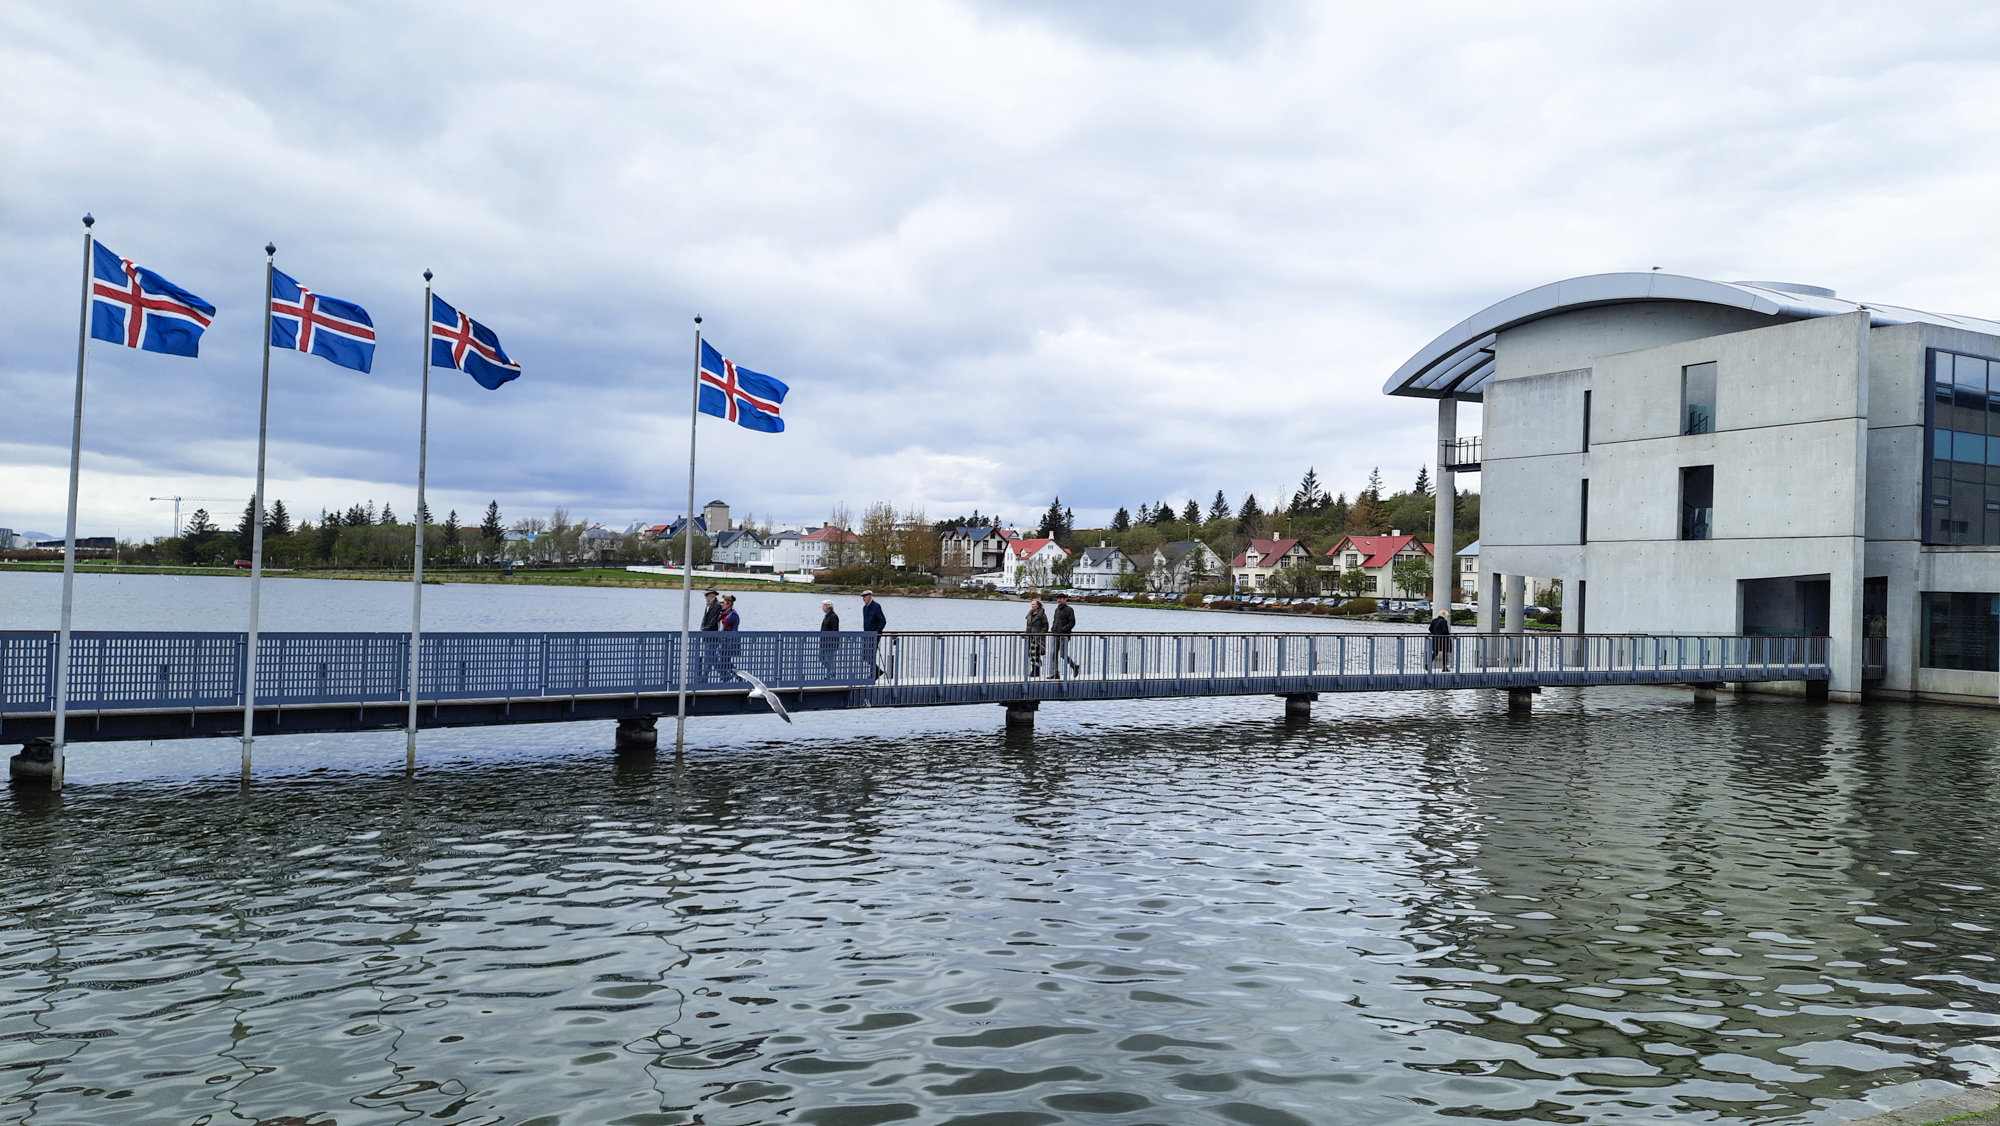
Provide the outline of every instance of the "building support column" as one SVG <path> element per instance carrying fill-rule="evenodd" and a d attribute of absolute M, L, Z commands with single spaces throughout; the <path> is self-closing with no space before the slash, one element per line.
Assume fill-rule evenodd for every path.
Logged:
<path fill-rule="evenodd" d="M 1525 622 L 1525 576 L 1510 574 L 1505 577 L 1505 606 L 1506 616 L 1503 632 L 1518 634 L 1524 632 Z"/>
<path fill-rule="evenodd" d="M 1478 577 L 1478 600 L 1476 610 L 1476 630 L 1482 633 L 1499 633 L 1501 624 L 1502 585 L 1505 576 L 1485 572 L 1483 565 Z"/>
<path fill-rule="evenodd" d="M 617 722 L 616 735 L 614 747 L 619 752 L 656 750 L 658 745 L 657 716 L 621 717 Z"/>
<path fill-rule="evenodd" d="M 1718 684 L 1694 684 L 1693 689 L 1693 699 L 1696 704 L 1713 704 L 1717 702 Z"/>
<path fill-rule="evenodd" d="M 1299 693 L 1284 695 L 1286 719 L 1310 719 L 1312 703 L 1317 699 L 1318 693 Z"/>
<path fill-rule="evenodd" d="M 1448 396 L 1439 400 L 1438 421 L 1438 453 L 1434 478 L 1435 509 L 1433 539 L 1434 543 L 1432 597 L 1433 614 L 1442 613 L 1449 617 L 1457 585 L 1456 559 L 1454 550 L 1455 474 L 1446 468 L 1448 446 L 1456 441 L 1458 402 Z"/>
<path fill-rule="evenodd" d="M 1035 725 L 1036 715 L 1040 701 L 1030 700 L 1004 702 L 1006 726 L 1010 729 L 1032 729 Z"/>
<path fill-rule="evenodd" d="M 1510 713 L 1519 714 L 1531 713 L 1534 696 L 1540 693 L 1540 687 L 1518 687 L 1508 689 L 1508 700 Z"/>

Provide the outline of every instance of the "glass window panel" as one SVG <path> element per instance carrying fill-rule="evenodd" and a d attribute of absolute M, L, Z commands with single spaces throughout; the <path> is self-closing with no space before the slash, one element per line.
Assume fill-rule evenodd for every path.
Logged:
<path fill-rule="evenodd" d="M 1983 409 L 1987 386 L 1986 361 L 1972 357 L 1953 355 L 1953 373 L 1954 397 L 1959 404 L 1965 406 L 1977 405 Z"/>
<path fill-rule="evenodd" d="M 1953 435 L 1953 460 L 1962 463 L 1970 463 L 1983 466 L 1986 460 L 1986 446 L 1984 433 L 1969 433 L 1957 430 Z"/>
<path fill-rule="evenodd" d="M 1953 443 L 1951 430 L 1943 426 L 1938 426 L 1933 433 L 1933 450 L 1932 455 L 1935 459 L 1947 461 L 1952 457 Z"/>
<path fill-rule="evenodd" d="M 1682 434 L 1712 433 L 1716 428 L 1717 363 L 1710 362 L 1683 367 Z"/>
<path fill-rule="evenodd" d="M 1988 593 L 1927 593 L 1923 593 L 1922 667 L 1988 672 L 2000 671 L 2000 598 Z"/>
<path fill-rule="evenodd" d="M 1968 461 L 1954 461 L 1952 465 L 1952 472 L 1951 476 L 1954 481 L 1967 482 L 1984 482 L 1987 471 L 1983 463 Z"/>

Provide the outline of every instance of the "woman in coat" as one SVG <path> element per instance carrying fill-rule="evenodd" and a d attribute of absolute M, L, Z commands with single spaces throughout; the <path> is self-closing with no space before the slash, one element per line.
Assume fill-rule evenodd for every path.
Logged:
<path fill-rule="evenodd" d="M 1033 600 L 1026 617 L 1027 645 L 1031 677 L 1039 677 L 1046 646 L 1046 637 L 1050 628 L 1049 621 L 1040 600 Z"/>
<path fill-rule="evenodd" d="M 833 668 L 841 640 L 837 635 L 840 628 L 840 620 L 831 601 L 822 601 L 823 617 L 820 628 L 821 632 L 835 635 L 822 638 L 820 644 L 820 660 L 826 680 L 833 680 Z"/>

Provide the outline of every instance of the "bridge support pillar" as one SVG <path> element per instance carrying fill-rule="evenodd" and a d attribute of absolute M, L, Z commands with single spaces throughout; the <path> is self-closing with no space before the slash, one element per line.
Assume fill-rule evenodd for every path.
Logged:
<path fill-rule="evenodd" d="M 36 739 L 25 744 L 20 752 L 13 755 L 9 761 L 10 780 L 15 781 L 39 782 L 47 785 L 52 781 L 54 769 L 53 741 L 46 739 Z"/>
<path fill-rule="evenodd" d="M 1712 704 L 1717 701 L 1718 685 L 1714 684 L 1693 684 L 1694 702 L 1698 704 Z"/>
<path fill-rule="evenodd" d="M 1508 701 L 1510 713 L 1531 713 L 1534 696 L 1540 693 L 1541 689 L 1535 685 L 1528 687 L 1516 687 L 1508 689 Z"/>
<path fill-rule="evenodd" d="M 1034 728 L 1039 701 L 1027 700 L 1025 701 L 1009 701 L 1004 704 L 1006 725 L 1009 729 L 1020 728 Z"/>
<path fill-rule="evenodd" d="M 649 716 L 626 717 L 618 719 L 615 746 L 616 751 L 650 751 L 658 748 L 657 716 Z"/>
<path fill-rule="evenodd" d="M 1310 719 L 1312 704 L 1317 698 L 1318 693 L 1299 693 L 1282 696 L 1285 702 L 1285 715 L 1287 719 Z"/>

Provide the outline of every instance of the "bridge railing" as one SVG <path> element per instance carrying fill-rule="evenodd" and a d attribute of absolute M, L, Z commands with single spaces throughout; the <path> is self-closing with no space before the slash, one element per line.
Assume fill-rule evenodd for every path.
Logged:
<path fill-rule="evenodd" d="M 1012 632 L 860 633 L 760 632 L 695 634 L 688 661 L 690 691 L 736 690 L 740 669 L 779 689 L 981 686 L 989 694 L 1009 684 L 1051 680 L 1123 682 L 1166 694 L 1241 691 L 1317 678 L 1358 678 L 1368 687 L 1463 686 L 1468 673 L 1526 673 L 1539 684 L 1825 678 L 1829 640 L 1823 637 L 1455 634 L 1442 647 L 1426 634 L 1259 633 L 1093 633 L 1037 635 Z M 674 693 L 679 684 L 680 638 L 677 632 L 611 633 L 437 633 L 424 636 L 418 698 L 427 702 Z M 73 635 L 70 707 L 75 711 L 196 709 L 241 706 L 245 640 L 241 633 L 79 632 Z M 260 637 L 258 701 L 278 708 L 407 701 L 408 635 L 389 633 L 266 633 Z M 53 709 L 58 639 L 53 631 L 0 631 L 0 714 L 44 713 Z"/>
<path fill-rule="evenodd" d="M 1827 676 L 1828 638 L 1808 637 L 1508 634 L 1453 634 L 1441 643 L 1427 634 L 1249 633 L 1080 633 L 1067 636 L 969 632 L 883 635 L 884 684 L 964 684 L 1057 679 L 1211 681 L 1336 677 L 1426 677 L 1475 672 L 1549 673 L 1551 677 L 1625 674 L 1624 679 L 1684 678 L 1694 682 L 1758 679 Z"/>

